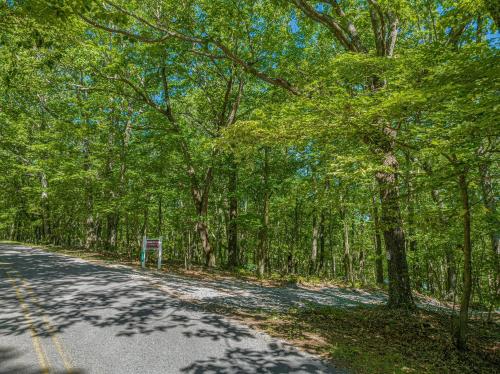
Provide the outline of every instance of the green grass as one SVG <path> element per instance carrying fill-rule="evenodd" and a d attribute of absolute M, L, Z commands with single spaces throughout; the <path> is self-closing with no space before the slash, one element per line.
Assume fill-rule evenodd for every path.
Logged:
<path fill-rule="evenodd" d="M 259 326 L 274 335 L 285 338 L 302 347 L 326 357 L 340 366 L 347 367 L 357 373 L 378 374 L 395 373 L 493 373 L 500 367 L 499 350 L 500 327 L 498 323 L 486 323 L 479 321 L 471 321 L 470 325 L 468 350 L 464 352 L 457 351 L 451 342 L 450 327 L 450 316 L 446 314 L 421 310 L 412 313 L 389 310 L 382 306 L 372 307 L 363 306 L 354 308 L 314 307 L 295 309 L 278 316 L 271 316 Z"/>

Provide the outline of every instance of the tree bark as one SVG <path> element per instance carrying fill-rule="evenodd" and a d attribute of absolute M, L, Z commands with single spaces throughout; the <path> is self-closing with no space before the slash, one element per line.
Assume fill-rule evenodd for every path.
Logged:
<path fill-rule="evenodd" d="M 376 254 L 375 264 L 376 282 L 380 285 L 384 283 L 383 258 L 382 249 L 382 245 L 380 231 L 380 221 L 377 202 L 375 195 L 372 198 L 373 207 L 374 223 L 374 230 L 375 236 L 374 234 L 375 256 Z"/>
<path fill-rule="evenodd" d="M 445 289 L 446 293 L 445 297 L 449 297 L 452 293 L 455 288 L 456 284 L 456 262 L 454 248 L 452 244 L 446 246 L 445 250 L 446 272 L 446 278 Z M 439 209 L 439 218 L 442 229 L 446 229 L 449 224 L 449 220 L 445 217 L 443 213 L 445 209 L 445 205 L 437 189 L 433 189 L 431 192 L 432 200 L 438 205 Z M 429 167 L 427 171 L 430 172 L 430 168 Z"/>
<path fill-rule="evenodd" d="M 349 232 L 349 224 L 346 213 L 345 208 L 342 209 L 343 227 L 343 242 L 344 254 L 343 258 L 345 278 L 346 282 L 353 284 L 354 283 L 354 279 L 352 261 L 352 255 L 350 251 Z"/>
<path fill-rule="evenodd" d="M 48 194 L 48 183 L 47 179 L 46 174 L 42 171 L 40 175 L 41 186 L 42 190 L 41 195 L 42 220 L 42 240 L 47 240 L 50 236 L 51 232 L 49 203 Z"/>
<path fill-rule="evenodd" d="M 462 350 L 466 349 L 467 335 L 468 313 L 472 289 L 472 268 L 471 257 L 472 253 L 471 236 L 471 222 L 468 191 L 467 178 L 466 173 L 462 172 L 459 176 L 458 181 L 458 185 L 460 193 L 462 205 L 463 225 L 464 234 L 463 253 L 464 257 L 463 274 L 463 291 L 460 306 L 460 311 L 455 332 L 455 344 L 458 349 Z"/>
<path fill-rule="evenodd" d="M 259 277 L 263 276 L 265 272 L 265 263 L 266 255 L 268 247 L 268 237 L 269 215 L 269 200 L 270 196 L 269 185 L 269 151 L 267 147 L 264 150 L 263 182 L 263 202 L 261 216 L 261 225 L 259 229 L 259 235 L 258 233 L 259 240 L 256 259 L 257 261 L 257 273 Z"/>
<path fill-rule="evenodd" d="M 319 226 L 317 217 L 316 213 L 313 213 L 312 232 L 312 240 L 311 253 L 309 270 L 309 274 L 312 275 L 316 272 L 317 266 L 318 245 L 319 231 Z"/>
<path fill-rule="evenodd" d="M 395 308 L 414 309 L 415 306 L 412 295 L 405 250 L 405 237 L 402 226 L 401 212 L 399 202 L 399 197 L 398 174 L 399 165 L 394 153 L 394 141 L 396 137 L 397 130 L 387 127 L 383 130 L 387 136 L 382 145 L 384 170 L 377 172 L 376 177 L 380 190 L 381 210 L 381 221 L 388 260 L 389 292 L 388 307 Z"/>
<path fill-rule="evenodd" d="M 205 222 L 200 221 L 197 222 L 195 227 L 198 234 L 200 238 L 202 246 L 205 256 L 205 265 L 209 267 L 215 267 L 215 255 L 213 250 L 209 239 L 208 228 Z"/>
<path fill-rule="evenodd" d="M 210 242 L 209 237 L 208 226 L 206 222 L 206 218 L 208 209 L 208 196 L 209 190 L 212 180 L 212 168 L 209 167 L 206 174 L 203 189 L 198 188 L 195 184 L 191 186 L 192 194 L 196 209 L 197 217 L 197 221 L 195 225 L 195 228 L 200 238 L 205 258 L 205 265 L 208 267 L 214 267 L 216 262 L 214 250 Z"/>
<path fill-rule="evenodd" d="M 319 258 L 318 271 L 322 271 L 324 267 L 325 257 L 325 214 L 323 210 L 320 216 L 319 233 Z"/>
<path fill-rule="evenodd" d="M 87 211 L 86 226 L 85 249 L 90 249 L 94 247 L 97 240 L 96 230 L 93 212 L 93 190 L 92 181 L 87 177 L 85 184 L 86 205 Z M 90 170 L 91 166 L 90 161 L 89 139 L 84 139 L 83 147 L 84 163 L 84 169 L 86 172 Z"/>
<path fill-rule="evenodd" d="M 158 197 L 158 216 L 157 220 L 158 220 L 157 224 L 157 228 L 156 233 L 157 231 L 157 235 L 159 238 L 162 234 L 163 216 L 162 196 L 161 193 Z"/>
<path fill-rule="evenodd" d="M 238 178 L 238 171 L 236 163 L 234 159 L 234 155 L 230 153 L 228 162 L 229 164 L 229 174 L 228 189 L 229 194 L 228 237 L 229 266 L 232 268 L 239 266 L 239 257 L 238 234 L 238 226 L 237 222 L 238 210 L 237 182 Z"/>
<path fill-rule="evenodd" d="M 493 271 L 495 279 L 494 283 L 495 291 L 495 297 L 498 297 L 500 286 L 500 263 L 499 259 L 500 255 L 500 234 L 498 229 L 499 225 L 497 214 L 495 193 L 494 192 L 493 179 L 491 175 L 487 163 L 481 163 L 479 167 L 481 191 L 482 191 L 483 203 L 487 211 L 488 222 L 491 226 L 489 235 L 490 239 L 491 251 L 493 267 Z M 485 153 L 481 149 L 480 154 Z"/>
<path fill-rule="evenodd" d="M 118 214 L 115 212 L 113 212 L 107 215 L 107 226 L 106 233 L 107 231 L 107 236 L 106 240 L 108 249 L 112 249 L 116 247 L 117 239 L 117 234 L 119 218 Z"/>
<path fill-rule="evenodd" d="M 287 274 L 294 274 L 294 261 L 295 263 L 294 255 L 294 251 L 297 245 L 299 234 L 299 211 L 300 205 L 298 199 L 296 199 L 295 204 L 293 218 L 293 225 L 292 230 L 290 236 L 290 242 L 288 255 L 287 260 Z"/>

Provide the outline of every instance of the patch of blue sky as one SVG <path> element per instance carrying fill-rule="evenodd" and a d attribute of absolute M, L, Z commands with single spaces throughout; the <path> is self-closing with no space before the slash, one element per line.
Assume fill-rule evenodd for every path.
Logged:
<path fill-rule="evenodd" d="M 198 19 L 202 20 L 202 21 L 207 19 L 207 14 L 199 4 L 196 4 L 194 7 L 194 13 Z"/>
<path fill-rule="evenodd" d="M 497 31 L 488 33 L 485 38 L 489 46 L 495 49 L 500 49 L 500 33 L 497 29 Z"/>
<path fill-rule="evenodd" d="M 95 31 L 89 28 L 85 30 L 84 34 L 89 37 L 91 38 L 95 38 L 96 36 L 96 35 Z"/>
<path fill-rule="evenodd" d="M 296 173 L 301 177 L 306 177 L 311 176 L 312 172 L 311 167 L 308 165 L 306 165 L 302 167 L 298 169 L 297 169 Z"/>
<path fill-rule="evenodd" d="M 305 38 L 301 31 L 295 11 L 292 11 L 290 15 L 290 21 L 288 22 L 288 26 L 291 34 L 294 35 L 295 39 L 294 41 L 295 47 L 300 48 L 305 48 L 306 46 Z"/>
<path fill-rule="evenodd" d="M 292 12 L 290 21 L 289 21 L 288 25 L 292 34 L 294 34 L 300 32 L 300 28 L 298 24 L 298 20 L 297 20 L 295 12 Z"/>
<path fill-rule="evenodd" d="M 290 147 L 287 152 L 294 160 L 305 164 L 296 170 L 296 174 L 301 177 L 308 177 L 312 175 L 312 167 L 318 165 L 319 161 L 314 156 L 313 143 L 311 142 L 305 146 L 303 150 L 299 150 L 298 148 L 294 147 Z"/>
<path fill-rule="evenodd" d="M 82 80 L 85 85 L 89 85 L 93 83 L 93 79 L 91 75 L 87 74 L 85 74 L 82 79 Z"/>
<path fill-rule="evenodd" d="M 315 9 L 320 12 L 322 12 L 326 10 L 327 8 L 326 4 L 322 3 L 318 3 L 315 5 Z"/>
<path fill-rule="evenodd" d="M 163 90 L 157 93 L 152 95 L 151 100 L 157 105 L 161 105 L 163 102 L 164 97 L 164 93 Z"/>

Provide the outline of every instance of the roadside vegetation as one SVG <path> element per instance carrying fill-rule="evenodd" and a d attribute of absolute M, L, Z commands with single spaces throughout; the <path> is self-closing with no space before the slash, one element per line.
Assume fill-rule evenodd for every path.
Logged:
<path fill-rule="evenodd" d="M 450 330 L 452 319 L 449 313 L 430 311 L 421 308 L 414 312 L 391 311 L 383 307 L 338 308 L 310 306 L 305 308 L 291 310 L 287 313 L 269 317 L 263 322 L 258 323 L 262 329 L 331 360 L 339 366 L 351 368 L 354 373 L 378 374 L 393 373 L 494 373 L 500 365 L 499 354 L 500 325 L 496 322 L 487 322 L 483 319 L 473 319 L 470 323 L 469 348 L 467 352 L 461 352 L 452 344 Z"/>

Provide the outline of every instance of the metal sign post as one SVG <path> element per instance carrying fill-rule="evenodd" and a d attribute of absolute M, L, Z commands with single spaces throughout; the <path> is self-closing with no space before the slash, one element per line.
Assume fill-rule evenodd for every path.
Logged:
<path fill-rule="evenodd" d="M 162 262 L 162 237 L 157 239 L 153 238 L 147 238 L 145 235 L 143 238 L 140 258 L 141 262 L 141 268 L 145 268 L 146 261 L 147 257 L 147 251 L 157 251 L 158 256 L 157 265 L 158 270 L 160 270 Z"/>

